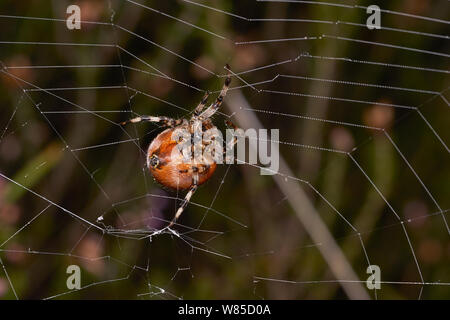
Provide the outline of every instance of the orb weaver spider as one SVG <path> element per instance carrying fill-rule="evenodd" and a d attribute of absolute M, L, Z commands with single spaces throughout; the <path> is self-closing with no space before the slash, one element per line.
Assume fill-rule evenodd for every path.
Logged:
<path fill-rule="evenodd" d="M 181 142 L 174 139 L 174 131 L 180 128 L 189 131 L 191 140 L 194 134 L 196 126 L 201 126 L 201 132 L 211 129 L 217 129 L 210 118 L 218 111 L 229 88 L 231 80 L 229 65 L 225 65 L 228 72 L 223 86 L 219 94 L 214 103 L 204 110 L 210 92 L 207 92 L 194 110 L 192 117 L 188 120 L 184 118 L 179 119 L 175 119 L 163 116 L 156 116 L 142 115 L 121 123 L 122 126 L 131 123 L 149 122 L 161 124 L 162 127 L 169 127 L 157 135 L 150 144 L 147 150 L 147 166 L 154 179 L 162 185 L 172 190 L 189 190 L 177 210 L 173 218 L 167 228 L 173 226 L 184 210 L 190 201 L 197 188 L 211 178 L 217 167 L 215 159 L 209 158 L 206 162 L 200 163 L 193 161 L 186 162 L 181 154 L 172 152 L 175 147 Z M 235 136 L 226 146 L 226 150 L 230 150 L 238 142 Z M 225 124 L 236 131 L 237 127 L 230 121 L 226 119 Z M 201 148 L 207 147 L 203 140 L 201 142 Z"/>

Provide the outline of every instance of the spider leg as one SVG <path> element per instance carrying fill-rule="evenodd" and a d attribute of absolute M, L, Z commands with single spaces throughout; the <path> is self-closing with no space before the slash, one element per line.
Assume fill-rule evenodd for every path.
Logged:
<path fill-rule="evenodd" d="M 210 93 L 211 92 L 206 92 L 204 96 L 201 101 L 195 109 L 194 114 L 195 116 L 199 116 L 203 110 L 207 102 L 208 97 Z"/>
<path fill-rule="evenodd" d="M 236 131 L 240 129 L 234 123 L 229 120 L 225 120 L 225 123 L 227 127 L 233 129 L 236 135 Z M 233 139 L 227 143 L 227 149 L 231 149 L 236 144 L 238 140 L 235 134 L 233 138 Z"/>
<path fill-rule="evenodd" d="M 191 198 L 197 189 L 198 187 L 198 174 L 195 174 L 193 178 L 193 183 L 191 187 L 185 197 L 181 205 L 178 209 L 174 217 L 168 226 L 168 228 L 172 227 L 183 212 L 186 207 L 190 201 Z"/>
<path fill-rule="evenodd" d="M 223 152 L 226 159 L 228 160 L 227 157 L 228 156 L 227 153 L 234 148 L 234 146 L 238 141 L 238 139 L 236 135 L 236 131 L 240 129 L 234 123 L 229 120 L 225 120 L 225 123 L 227 127 L 233 129 L 235 134 L 234 133 L 233 139 L 226 144 L 226 147 Z M 228 161 L 225 162 L 228 163 Z"/>
<path fill-rule="evenodd" d="M 206 119 L 212 117 L 210 116 L 214 115 L 221 105 L 225 96 L 226 96 L 229 86 L 231 82 L 231 75 L 229 69 L 230 69 L 229 65 L 226 65 L 226 69 L 228 70 L 228 73 L 224 84 L 220 93 L 215 102 L 204 111 L 200 116 L 202 119 Z"/>
<path fill-rule="evenodd" d="M 123 126 L 129 123 L 150 122 L 156 123 L 160 123 L 162 126 L 173 127 L 179 125 L 183 122 L 183 119 L 175 119 L 163 116 L 149 116 L 143 115 L 145 116 L 139 116 L 123 122 L 119 124 Z"/>
<path fill-rule="evenodd" d="M 235 130 L 236 132 L 239 129 L 233 122 L 229 120 L 226 120 L 224 121 L 226 126 L 229 128 L 231 128 Z"/>

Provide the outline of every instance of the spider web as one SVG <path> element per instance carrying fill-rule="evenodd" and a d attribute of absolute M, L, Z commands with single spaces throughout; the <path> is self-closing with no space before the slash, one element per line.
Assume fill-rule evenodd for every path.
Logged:
<path fill-rule="evenodd" d="M 44 12 L 33 4 L 0 6 L 2 116 L 0 122 L 0 222 L 0 296 L 11 299 L 104 298 L 174 299 L 191 298 L 306 298 L 369 297 L 379 299 L 402 298 L 450 298 L 448 264 L 450 256 L 448 214 L 448 107 L 448 21 L 442 18 L 448 11 L 448 2 L 441 0 L 429 4 L 394 2 L 382 12 L 382 30 L 370 31 L 365 26 L 367 2 L 274 1 L 212 2 L 186 0 L 166 3 L 127 1 L 80 1 L 83 22 L 81 31 L 68 31 L 64 13 L 69 3 L 49 3 Z M 170 192 L 155 183 L 145 167 L 145 149 L 161 128 L 154 124 L 140 124 L 121 127 L 119 122 L 143 114 L 188 117 L 207 89 L 217 94 L 224 80 L 226 62 L 232 66 L 233 81 L 224 106 L 213 120 L 220 126 L 226 118 L 245 128 L 280 128 L 280 171 L 272 176 L 259 176 L 260 165 L 221 165 L 209 183 L 199 189 L 174 228 L 165 229 L 185 195 Z M 68 290 L 66 268 L 73 263 L 82 268 L 82 288 Z M 371 265 L 381 266 L 381 290 L 366 290 L 367 269 Z M 309 228 L 305 223 L 306 201 L 312 206 L 317 222 Z M 336 277 L 336 268 L 343 260 L 353 273 L 344 278 Z M 326 235 L 315 233 L 319 225 L 326 225 Z M 301 192 L 308 196 L 302 203 L 296 201 Z"/>

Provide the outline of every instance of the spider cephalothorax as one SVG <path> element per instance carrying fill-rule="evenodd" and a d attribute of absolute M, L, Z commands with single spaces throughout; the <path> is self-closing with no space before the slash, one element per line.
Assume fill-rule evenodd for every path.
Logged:
<path fill-rule="evenodd" d="M 169 226 L 172 226 L 184 210 L 198 186 L 208 181 L 216 170 L 217 164 L 213 157 L 209 156 L 203 157 L 201 162 L 196 159 L 186 159 L 181 152 L 176 152 L 182 140 L 176 133 L 179 131 L 187 132 L 189 141 L 193 140 L 196 129 L 200 128 L 201 133 L 213 129 L 217 129 L 212 122 L 211 118 L 220 107 L 227 92 L 231 79 L 229 72 L 220 93 L 215 102 L 210 105 L 206 110 L 203 110 L 207 102 L 208 94 L 207 92 L 194 111 L 193 115 L 189 120 L 185 119 L 174 119 L 162 116 L 139 116 L 121 124 L 136 123 L 144 121 L 157 123 L 164 127 L 169 127 L 156 136 L 150 144 L 147 151 L 147 166 L 155 180 L 164 186 L 176 190 L 189 190 Z M 206 146 L 205 142 L 201 141 L 200 149 L 204 149 Z M 230 121 L 226 121 L 227 125 L 237 129 Z M 233 146 L 236 140 L 232 140 L 229 147 Z M 229 71 L 229 65 L 225 66 Z"/>

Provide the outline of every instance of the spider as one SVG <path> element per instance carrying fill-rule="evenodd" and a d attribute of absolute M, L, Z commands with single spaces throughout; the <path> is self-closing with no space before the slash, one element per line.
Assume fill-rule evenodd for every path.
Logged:
<path fill-rule="evenodd" d="M 174 225 L 187 206 L 198 187 L 206 182 L 211 178 L 217 167 L 217 163 L 214 159 L 210 158 L 205 161 L 200 163 L 193 161 L 186 161 L 181 154 L 172 152 L 174 148 L 178 146 L 181 140 L 174 140 L 174 132 L 178 129 L 187 130 L 190 134 L 190 140 L 194 138 L 195 126 L 201 125 L 201 132 L 211 129 L 218 129 L 213 123 L 211 118 L 219 109 L 228 90 L 231 80 L 229 65 L 225 65 L 228 73 L 220 93 L 213 104 L 204 110 L 210 92 L 206 93 L 195 109 L 192 116 L 189 120 L 184 118 L 179 119 L 175 119 L 163 116 L 156 116 L 142 115 L 121 123 L 122 126 L 131 123 L 148 122 L 157 123 L 164 127 L 169 127 L 157 135 L 150 144 L 147 150 L 147 166 L 154 179 L 162 185 L 172 190 L 177 190 L 188 191 L 167 228 L 169 228 Z M 234 137 L 227 145 L 228 150 L 234 146 L 238 140 Z M 237 127 L 230 121 L 226 119 L 225 123 L 228 127 L 237 130 Z M 202 139 L 201 144 L 202 149 L 206 148 L 206 143 Z"/>

